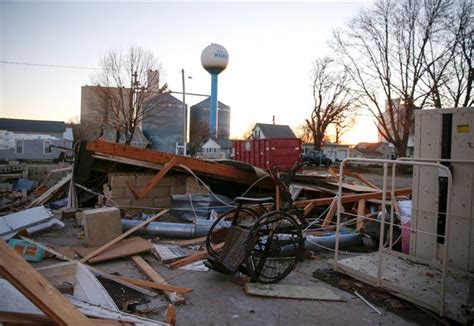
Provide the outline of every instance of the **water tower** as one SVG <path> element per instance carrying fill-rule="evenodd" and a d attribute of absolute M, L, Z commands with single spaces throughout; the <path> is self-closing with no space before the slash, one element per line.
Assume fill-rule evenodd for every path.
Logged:
<path fill-rule="evenodd" d="M 217 130 L 218 132 L 217 123 L 217 96 L 218 74 L 222 72 L 227 66 L 229 60 L 229 56 L 227 50 L 222 46 L 218 44 L 213 43 L 204 49 L 201 55 L 201 63 L 204 68 L 211 74 L 211 92 L 210 115 L 209 123 L 210 131 L 210 137 L 217 137 Z"/>

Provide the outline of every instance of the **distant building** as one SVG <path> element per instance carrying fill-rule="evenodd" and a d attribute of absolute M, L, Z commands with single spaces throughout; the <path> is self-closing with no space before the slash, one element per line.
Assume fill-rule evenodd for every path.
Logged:
<path fill-rule="evenodd" d="M 208 98 L 190 107 L 190 141 L 192 142 L 201 137 L 203 130 L 198 129 L 205 129 L 206 133 L 209 134 L 210 106 L 210 96 Z M 217 137 L 219 139 L 229 139 L 230 135 L 230 116 L 231 108 L 218 100 L 217 121 L 218 126 Z"/>
<path fill-rule="evenodd" d="M 116 120 L 111 109 L 110 108 L 116 105 L 112 102 L 118 102 L 129 103 L 131 100 L 131 89 L 127 88 L 108 87 L 100 86 L 81 86 L 81 113 L 80 118 L 81 122 L 82 136 L 85 140 L 95 139 L 103 126 L 108 131 L 115 128 Z"/>
<path fill-rule="evenodd" d="M 382 142 L 373 143 L 361 142 L 354 147 L 351 151 L 351 156 L 354 157 L 366 158 L 381 159 L 393 159 L 395 156 L 395 152 L 393 148 L 386 143 Z"/>
<path fill-rule="evenodd" d="M 59 147 L 72 148 L 72 143 L 64 137 L 69 137 L 65 127 L 65 123 L 60 121 L 52 121 L 30 120 L 0 118 L 0 161 L 19 160 L 54 160 L 65 156 L 64 150 Z"/>
<path fill-rule="evenodd" d="M 288 125 L 280 125 L 272 124 L 256 123 L 253 129 L 252 128 L 251 138 L 256 139 L 282 138 L 297 138 L 291 129 Z"/>
<path fill-rule="evenodd" d="M 321 148 L 322 153 L 333 161 L 341 161 L 346 158 L 351 156 L 351 145 L 345 144 L 339 144 L 335 143 L 325 142 Z M 308 143 L 303 145 L 303 152 L 305 153 L 310 150 L 314 150 L 314 143 Z"/>
<path fill-rule="evenodd" d="M 129 112 L 121 112 L 118 119 L 111 108 L 122 107 L 116 103 L 130 103 L 132 100 L 132 89 L 124 87 L 108 87 L 100 86 L 85 86 L 81 87 L 81 136 L 86 140 L 97 139 L 103 127 L 104 133 L 104 138 L 109 141 L 116 141 L 116 131 L 118 122 L 122 122 Z M 166 85 L 159 89 L 159 72 L 151 70 L 148 73 L 148 78 L 147 87 L 141 95 L 147 98 L 143 104 L 143 108 L 150 108 L 153 103 L 152 98 L 163 92 L 166 87 Z M 146 147 L 149 143 L 143 132 L 142 126 L 145 121 L 139 120 L 135 129 L 131 145 L 139 147 Z M 156 122 L 152 115 L 145 112 L 143 118 L 151 129 Z M 125 143 L 125 135 L 120 135 L 119 140 L 121 143 Z M 124 105 L 125 109 L 130 105 Z M 179 133 L 182 135 L 182 127 Z M 177 119 L 178 117 L 172 118 Z"/>
<path fill-rule="evenodd" d="M 207 159 L 227 159 L 231 157 L 232 147 L 232 141 L 227 139 L 220 139 L 210 138 L 202 145 L 202 151 L 197 155 Z"/>
<path fill-rule="evenodd" d="M 176 145 L 178 142 L 181 146 L 183 142 L 183 131 L 185 107 L 182 102 L 169 93 L 163 93 L 149 99 L 145 104 L 147 108 L 148 115 L 142 124 L 143 132 L 150 142 L 152 149 L 172 153 L 176 153 Z"/>

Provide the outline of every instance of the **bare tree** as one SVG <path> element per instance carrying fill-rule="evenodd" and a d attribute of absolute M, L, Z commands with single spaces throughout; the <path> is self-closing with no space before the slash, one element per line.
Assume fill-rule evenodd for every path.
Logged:
<path fill-rule="evenodd" d="M 122 138 L 126 144 L 130 144 L 137 129 L 141 124 L 143 120 L 152 117 L 154 108 L 150 105 L 146 105 L 148 99 L 166 90 L 166 84 L 160 88 L 159 83 L 160 73 L 161 67 L 152 53 L 139 47 L 131 47 L 126 50 L 121 50 L 117 49 L 109 51 L 100 61 L 100 70 L 93 78 L 93 82 L 98 85 L 98 93 L 100 105 L 96 105 L 96 108 L 102 118 L 101 123 L 115 131 L 115 141 L 119 143 Z"/>
<path fill-rule="evenodd" d="M 338 144 L 341 142 L 341 138 L 343 134 L 344 134 L 354 126 L 355 122 L 355 115 L 352 114 L 352 112 L 346 114 L 342 114 L 336 118 L 332 125 L 334 126 L 334 133 L 335 131 L 334 139 L 334 143 Z"/>
<path fill-rule="evenodd" d="M 394 145 L 398 155 L 405 156 L 409 137 L 413 133 L 414 115 L 415 110 L 429 106 L 442 107 L 442 92 L 441 87 L 444 83 L 447 68 L 456 54 L 452 49 L 453 41 L 446 37 L 445 31 L 450 18 L 451 0 L 425 0 L 421 1 L 407 0 L 378 0 L 371 9 L 363 11 L 348 23 L 346 28 L 335 32 L 334 47 L 361 96 L 361 104 L 371 112 L 376 121 L 378 130 L 386 140 Z"/>
<path fill-rule="evenodd" d="M 333 60 L 327 57 L 315 60 L 311 74 L 314 105 L 310 118 L 306 120 L 306 126 L 310 133 L 312 138 L 315 150 L 320 150 L 322 141 L 324 140 L 328 126 L 336 121 L 349 111 L 354 109 L 357 103 L 357 96 L 349 89 L 349 76 L 345 70 L 341 71 Z"/>
<path fill-rule="evenodd" d="M 296 132 L 297 137 L 301 139 L 303 143 L 307 143 L 305 144 L 311 143 L 314 141 L 312 133 L 308 126 L 306 122 L 303 123 L 297 127 L 297 134 Z"/>
<path fill-rule="evenodd" d="M 187 150 L 189 155 L 194 157 L 200 150 L 202 146 L 209 137 L 209 124 L 205 123 L 195 123 L 190 125 L 190 139 Z"/>
<path fill-rule="evenodd" d="M 473 86 L 474 77 L 473 56 L 474 46 L 473 42 L 474 36 L 474 6 L 472 0 L 456 0 L 450 11 L 450 16 L 446 27 L 445 38 L 452 41 L 451 55 L 451 59 L 446 65 L 445 73 L 440 79 L 439 85 L 441 96 L 445 101 L 445 107 L 468 107 L 474 105 Z"/>
<path fill-rule="evenodd" d="M 242 135 L 241 138 L 243 140 L 245 140 L 252 139 L 253 135 L 252 132 L 255 125 L 254 124 L 250 124 L 245 130 Z"/>

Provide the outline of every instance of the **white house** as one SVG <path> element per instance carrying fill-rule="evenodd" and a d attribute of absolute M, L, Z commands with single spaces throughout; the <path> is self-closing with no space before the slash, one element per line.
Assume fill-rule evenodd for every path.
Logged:
<path fill-rule="evenodd" d="M 291 129 L 288 125 L 282 125 L 270 124 L 256 123 L 252 131 L 251 138 L 253 139 L 286 138 L 297 138 Z"/>
<path fill-rule="evenodd" d="M 232 145 L 232 141 L 227 139 L 220 139 L 210 138 L 202 145 L 202 152 L 198 154 L 201 157 L 207 159 L 226 159 L 231 157 Z"/>

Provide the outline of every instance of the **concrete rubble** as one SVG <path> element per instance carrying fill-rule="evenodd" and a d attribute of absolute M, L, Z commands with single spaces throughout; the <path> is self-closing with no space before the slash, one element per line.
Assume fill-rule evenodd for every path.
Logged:
<path fill-rule="evenodd" d="M 22 321 L 62 324 L 113 324 L 141 325 L 192 324 L 230 324 L 234 325 L 283 324 L 291 322 L 288 315 L 299 309 L 322 309 L 328 311 L 328 319 L 319 319 L 328 323 L 338 324 L 351 320 L 356 324 L 379 323 L 409 323 L 397 314 L 397 309 L 379 316 L 372 313 L 373 303 L 361 302 L 354 295 L 319 280 L 316 287 L 311 273 L 318 268 L 330 268 L 328 261 L 336 244 L 336 230 L 340 249 L 348 255 L 354 252 L 376 252 L 380 236 L 377 230 L 392 208 L 398 212 L 397 201 L 410 201 L 411 188 L 402 185 L 393 192 L 384 192 L 371 181 L 350 170 L 344 175 L 343 194 L 338 194 L 338 168 L 301 168 L 294 171 L 265 171 L 240 162 L 224 161 L 207 161 L 100 141 L 81 143 L 72 166 L 53 169 L 42 180 L 32 181 L 23 173 L 0 180 L 0 237 L 0 322 L 11 323 Z M 278 284 L 268 285 L 253 282 L 255 274 L 246 275 L 244 269 L 249 270 L 251 245 L 243 249 L 255 234 L 255 219 L 276 208 L 298 215 L 305 224 L 296 226 L 302 233 L 303 253 L 285 233 L 273 240 L 278 246 L 278 257 L 297 256 L 298 260 L 286 279 L 284 275 Z M 242 203 L 254 207 L 249 211 L 242 210 L 238 214 L 240 229 L 249 228 L 249 232 L 237 231 L 235 223 L 225 215 Z M 393 247 L 401 252 L 407 236 L 401 231 L 401 217 L 394 231 L 396 241 Z M 316 318 L 310 311 L 307 316 L 301 311 L 293 316 L 294 324 L 305 324 Z M 230 261 L 237 262 L 230 275 L 224 275 L 208 268 L 220 269 Z M 395 194 L 385 213 L 381 212 L 381 197 L 390 197 Z M 416 308 L 412 308 L 416 317 L 439 322 Z M 271 303 L 279 312 L 274 316 L 260 308 Z M 338 199 L 343 207 L 339 217 L 342 224 L 336 227 Z M 51 183 L 56 169 L 60 175 Z M 273 203 L 258 199 L 272 197 Z M 52 294 L 47 296 L 39 285 Z M 409 216 L 403 216 L 403 223 L 407 223 Z M 263 240 L 270 242 L 270 232 Z M 301 302 L 293 299 L 319 300 Z M 238 199 L 240 195 L 251 199 Z"/>

